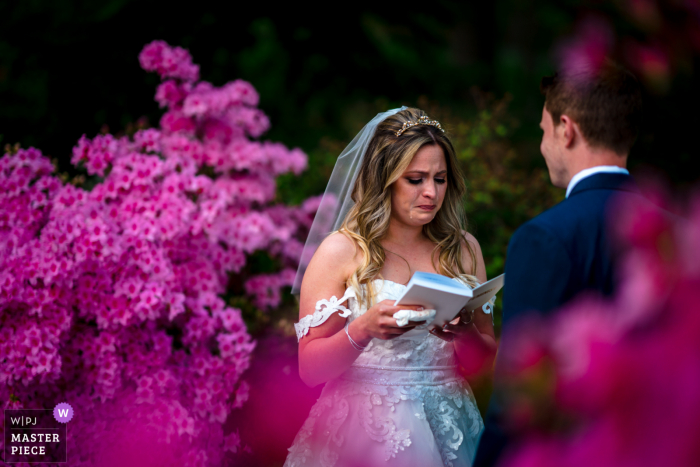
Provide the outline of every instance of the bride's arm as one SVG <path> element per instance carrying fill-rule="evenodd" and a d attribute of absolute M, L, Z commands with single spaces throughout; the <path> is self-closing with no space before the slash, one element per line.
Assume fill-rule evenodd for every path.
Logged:
<path fill-rule="evenodd" d="M 358 266 L 361 254 L 350 239 L 339 233 L 330 236 L 324 240 L 315 253 L 306 270 L 301 287 L 300 302 L 300 321 L 305 317 L 313 315 L 320 300 L 329 300 L 334 296 L 338 299 L 342 298 L 346 290 L 345 283 Z M 354 348 L 344 330 L 346 318 L 340 316 L 340 310 L 332 313 L 322 324 L 308 328 L 308 332 L 299 339 L 299 370 L 301 379 L 309 386 L 316 386 L 340 375 L 354 362 L 361 352 Z M 407 306 L 398 307 L 392 306 L 393 301 L 386 300 L 374 305 L 361 316 L 350 323 L 348 333 L 359 346 L 365 347 L 372 338 L 389 339 L 396 337 L 413 328 L 410 326 L 399 328 L 391 315 L 400 309 L 412 308 Z M 349 304 L 345 301 L 342 305 L 349 308 Z"/>
<path fill-rule="evenodd" d="M 492 319 L 492 313 L 486 314 L 482 309 L 474 310 L 471 323 L 465 325 L 461 318 L 459 323 L 446 325 L 443 329 L 443 333 L 438 333 L 442 335 L 452 335 L 456 355 L 461 365 L 466 371 L 468 376 L 477 375 L 489 371 L 493 364 L 497 350 L 497 344 Z M 482 252 L 477 240 L 470 233 L 465 233 L 465 241 L 468 241 L 475 254 L 476 264 L 476 277 L 482 283 L 487 281 L 485 266 Z M 468 251 L 464 247 L 465 264 L 471 264 Z"/>

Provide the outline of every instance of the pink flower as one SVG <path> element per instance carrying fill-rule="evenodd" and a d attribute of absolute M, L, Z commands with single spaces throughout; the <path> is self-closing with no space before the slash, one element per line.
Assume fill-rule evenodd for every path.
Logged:
<path fill-rule="evenodd" d="M 161 135 L 159 131 L 155 129 L 149 129 L 145 130 L 139 130 L 134 136 L 134 141 L 140 150 L 145 153 L 158 153 L 161 151 L 160 140 Z"/>
<path fill-rule="evenodd" d="M 281 288 L 287 286 L 291 286 L 295 280 L 296 271 L 291 269 L 286 269 L 277 274 L 263 274 L 255 276 L 245 282 L 246 292 L 255 297 L 254 301 L 257 306 L 261 308 L 273 308 L 277 306 L 281 303 Z"/>
<path fill-rule="evenodd" d="M 231 272 L 240 273 L 242 282 L 250 281 L 251 297 L 240 297 L 268 308 L 280 302 L 280 290 L 292 281 L 296 253 L 303 240 L 311 214 L 280 205 L 273 206 L 276 175 L 305 168 L 306 155 L 276 143 L 251 141 L 270 126 L 266 116 L 257 108 L 258 96 L 251 84 L 238 80 L 219 87 L 198 80 L 198 68 L 185 50 L 156 41 L 145 47 L 138 58 L 145 69 L 158 72 L 164 80 L 156 92 L 156 100 L 167 109 L 158 128 L 140 130 L 132 136 L 99 135 L 93 138 L 81 137 L 73 150 L 72 163 L 84 168 L 91 177 L 90 190 L 63 183 L 54 173 L 53 164 L 33 147 L 0 157 L 0 384 L 0 396 L 5 407 L 48 406 L 58 398 L 69 401 L 80 415 L 68 439 L 89 466 L 109 450 L 104 433 L 136 442 L 138 437 L 125 420 L 154 428 L 152 444 L 167 443 L 179 454 L 165 464 L 221 465 L 225 445 L 231 451 L 238 443 L 231 435 L 226 442 L 222 426 L 231 410 L 246 402 L 249 387 L 240 381 L 255 346 L 238 309 L 229 307 L 225 298 Z M 258 249 L 270 251 L 280 263 L 279 272 L 253 277 L 246 271 L 247 254 Z"/>
<path fill-rule="evenodd" d="M 595 16 L 590 16 L 582 21 L 578 26 L 574 37 L 560 44 L 558 48 L 557 55 L 562 73 L 586 80 L 597 73 L 605 62 L 606 57 L 611 49 L 614 41 L 614 37 L 611 27 L 605 19 Z"/>
<path fill-rule="evenodd" d="M 245 105 L 252 107 L 256 107 L 259 102 L 259 95 L 251 84 L 242 80 L 236 80 L 229 83 L 222 89 L 227 96 L 227 100 L 230 104 Z"/>
<path fill-rule="evenodd" d="M 192 63 L 191 55 L 185 50 L 179 47 L 171 47 L 163 41 L 154 41 L 144 47 L 139 56 L 139 61 L 143 69 L 150 71 L 155 71 L 163 78 L 168 77 L 181 79 L 185 81 L 197 81 L 199 78 L 199 66 Z"/>
<path fill-rule="evenodd" d="M 115 158 L 117 150 L 117 142 L 111 135 L 97 136 L 91 142 L 83 135 L 73 150 L 73 156 L 71 160 L 72 164 L 84 163 L 89 174 L 96 174 L 103 176 L 105 171 Z"/>
<path fill-rule="evenodd" d="M 237 452 L 240 445 L 240 436 L 237 432 L 233 432 L 225 437 L 224 442 L 224 450 L 229 451 L 233 453 Z"/>
<path fill-rule="evenodd" d="M 159 103 L 160 107 L 166 107 L 176 109 L 180 106 L 191 90 L 191 84 L 187 82 L 178 84 L 175 80 L 166 80 L 158 86 L 155 97 L 155 100 Z"/>
<path fill-rule="evenodd" d="M 227 308 L 218 314 L 223 326 L 226 330 L 230 332 L 235 333 L 245 328 L 245 324 L 242 319 L 240 310 L 233 308 Z"/>
<path fill-rule="evenodd" d="M 181 133 L 186 135 L 193 134 L 196 129 L 196 124 L 191 118 L 175 111 L 168 111 L 162 117 L 160 123 L 162 129 L 166 134 L 177 133 Z"/>

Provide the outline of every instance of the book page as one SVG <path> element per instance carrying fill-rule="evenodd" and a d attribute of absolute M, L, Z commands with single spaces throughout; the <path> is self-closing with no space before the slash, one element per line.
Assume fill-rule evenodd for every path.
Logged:
<path fill-rule="evenodd" d="M 498 293 L 504 284 L 505 278 L 505 274 L 502 274 L 494 278 L 477 287 L 473 290 L 473 296 L 465 306 L 468 310 L 474 310 L 478 309 L 488 302 L 492 297 Z"/>
<path fill-rule="evenodd" d="M 414 273 L 408 285 L 410 287 L 412 283 L 423 285 L 427 287 L 436 288 L 440 289 L 444 287 L 453 288 L 467 288 L 465 285 L 452 278 L 438 274 L 422 272 L 422 270 Z"/>
<path fill-rule="evenodd" d="M 404 293 L 396 300 L 395 305 L 420 305 L 427 309 L 436 309 L 436 315 L 430 324 L 440 326 L 453 319 L 472 296 L 472 290 L 455 279 L 430 273 L 416 272 L 410 280 Z M 427 332 L 427 329 L 421 330 L 416 329 L 405 334 L 410 335 Z M 434 280 L 422 280 L 427 276 L 440 276 L 431 278 Z"/>

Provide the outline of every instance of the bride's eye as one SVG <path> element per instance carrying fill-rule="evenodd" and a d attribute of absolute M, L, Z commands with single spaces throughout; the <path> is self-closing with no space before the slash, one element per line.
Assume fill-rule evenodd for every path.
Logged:
<path fill-rule="evenodd" d="M 407 179 L 409 183 L 416 185 L 420 183 L 421 183 L 422 179 L 421 178 L 415 179 L 407 178 L 409 179 Z"/>
<path fill-rule="evenodd" d="M 446 183 L 446 179 L 442 178 L 443 179 L 437 178 L 435 179 L 436 183 L 441 184 L 442 184 Z"/>

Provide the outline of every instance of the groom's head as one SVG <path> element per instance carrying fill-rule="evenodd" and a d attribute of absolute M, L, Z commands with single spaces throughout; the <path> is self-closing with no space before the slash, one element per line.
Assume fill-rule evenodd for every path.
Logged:
<path fill-rule="evenodd" d="M 611 62 L 606 62 L 600 69 L 593 72 L 581 72 L 574 74 L 556 74 L 542 79 L 541 90 L 546 97 L 540 125 L 544 133 L 540 148 L 548 167 L 552 183 L 556 186 L 565 188 L 573 176 L 581 170 L 598 165 L 610 165 L 625 166 L 628 153 L 638 134 L 641 117 L 641 88 L 635 77 L 625 69 Z"/>

